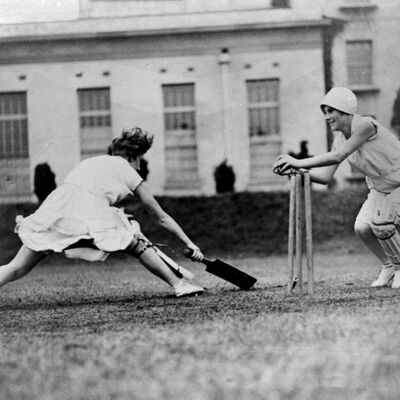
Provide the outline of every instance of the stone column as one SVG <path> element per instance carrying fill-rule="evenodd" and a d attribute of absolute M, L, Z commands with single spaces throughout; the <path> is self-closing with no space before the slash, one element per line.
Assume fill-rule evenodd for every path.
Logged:
<path fill-rule="evenodd" d="M 226 48 L 222 49 L 218 59 L 221 70 L 222 92 L 222 101 L 223 123 L 224 156 L 228 164 L 229 164 L 232 159 L 232 142 L 231 115 L 230 96 L 229 73 L 230 58 L 229 49 Z"/>

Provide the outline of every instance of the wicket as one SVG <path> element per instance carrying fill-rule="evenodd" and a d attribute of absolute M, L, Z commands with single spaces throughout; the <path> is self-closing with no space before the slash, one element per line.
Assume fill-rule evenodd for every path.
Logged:
<path fill-rule="evenodd" d="M 305 225 L 305 239 L 307 267 L 307 291 L 311 296 L 314 292 L 314 270 L 313 265 L 312 230 L 311 199 L 311 184 L 309 171 L 305 170 L 297 170 L 290 173 L 290 192 L 289 215 L 288 250 L 288 293 L 292 295 L 294 287 L 298 284 L 299 294 L 303 294 L 303 267 L 302 263 L 303 253 L 303 229 Z M 293 273 L 296 265 L 296 275 Z"/>

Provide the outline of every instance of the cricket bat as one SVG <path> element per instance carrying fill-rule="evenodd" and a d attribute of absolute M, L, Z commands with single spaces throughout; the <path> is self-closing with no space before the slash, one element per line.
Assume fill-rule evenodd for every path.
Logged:
<path fill-rule="evenodd" d="M 203 258 L 200 262 L 206 265 L 206 271 L 211 274 L 216 276 L 233 284 L 244 290 L 248 290 L 252 288 L 257 281 L 257 279 L 252 276 L 225 262 L 218 259 L 212 260 L 207 259 Z M 185 256 L 190 257 L 191 252 L 189 249 L 184 251 Z"/>

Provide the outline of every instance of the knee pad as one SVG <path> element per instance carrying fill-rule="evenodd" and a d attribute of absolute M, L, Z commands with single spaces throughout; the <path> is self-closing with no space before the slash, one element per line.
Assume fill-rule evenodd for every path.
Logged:
<path fill-rule="evenodd" d="M 388 195 L 381 198 L 377 199 L 376 204 L 374 206 L 373 214 L 371 220 L 371 227 L 376 237 L 384 240 L 390 237 L 394 234 L 396 230 L 397 218 L 397 213 L 395 205 L 390 196 Z"/>
<path fill-rule="evenodd" d="M 372 230 L 374 234 L 378 239 L 382 240 L 386 240 L 390 238 L 395 235 L 396 231 L 396 227 L 394 223 L 394 222 L 387 221 L 379 224 L 372 222 L 371 227 Z"/>
<path fill-rule="evenodd" d="M 394 235 L 396 231 L 395 220 L 395 216 L 390 213 L 382 214 L 381 210 L 377 210 L 374 215 L 371 222 L 371 228 L 374 234 L 378 239 L 385 240 L 389 238 Z"/>
<path fill-rule="evenodd" d="M 154 247 L 153 243 L 152 243 L 146 238 L 142 235 L 137 239 L 137 241 L 135 245 L 134 245 L 132 249 L 129 250 L 129 253 L 133 255 L 134 257 L 139 258 L 150 248 Z"/>

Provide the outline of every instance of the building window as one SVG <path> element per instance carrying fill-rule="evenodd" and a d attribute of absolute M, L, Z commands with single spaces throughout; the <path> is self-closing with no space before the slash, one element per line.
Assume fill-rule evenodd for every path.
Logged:
<path fill-rule="evenodd" d="M 290 0 L 272 0 L 271 3 L 272 8 L 290 8 Z"/>
<path fill-rule="evenodd" d="M 266 79 L 264 80 L 253 80 L 247 81 L 248 108 L 249 112 L 249 133 L 250 137 L 259 136 L 267 136 L 277 134 L 279 134 L 279 79 Z"/>
<path fill-rule="evenodd" d="M 279 87 L 280 83 L 278 79 L 261 79 L 259 80 L 250 80 L 246 81 L 247 89 L 248 115 L 248 127 L 250 143 L 250 184 L 273 184 L 277 182 L 277 176 L 272 173 L 271 165 L 281 151 L 280 124 L 279 113 L 280 109 L 279 100 Z"/>
<path fill-rule="evenodd" d="M 372 85 L 372 41 L 368 40 L 361 40 L 359 41 L 347 41 L 347 59 L 348 81 L 349 85 Z"/>
<path fill-rule="evenodd" d="M 342 11 L 350 10 L 365 9 L 373 9 L 377 7 L 376 1 L 374 0 L 341 0 L 339 7 Z"/>
<path fill-rule="evenodd" d="M 112 138 L 111 119 L 110 88 L 92 88 L 90 89 L 78 89 L 80 129 L 80 135 L 81 155 L 82 159 L 93 156 L 106 153 L 107 146 L 110 144 Z"/>
<path fill-rule="evenodd" d="M 358 5 L 363 4 L 367 5 L 373 3 L 373 1 L 371 0 L 342 0 L 342 4 L 347 5 Z"/>
<path fill-rule="evenodd" d="M 30 196 L 29 150 L 28 141 L 28 130 L 27 99 L 26 92 L 14 92 L 10 93 L 0 93 L 0 192 L 1 200 L 7 198 L 11 200 L 21 198 L 25 196 Z"/>
<path fill-rule="evenodd" d="M 172 1 L 170 0 L 90 0 L 90 2 L 95 2 L 93 3 L 100 2 L 111 2 L 109 3 L 116 2 L 134 2 L 138 3 L 143 2 L 143 3 L 147 2 L 162 1 Z M 176 2 L 179 1 L 184 1 L 182 0 L 172 0 Z"/>
<path fill-rule="evenodd" d="M 195 112 L 195 88 L 194 84 L 172 84 L 172 85 L 162 85 L 164 109 L 166 163 L 166 187 L 187 188 L 197 187 L 199 183 L 197 153 L 196 125 Z"/>

